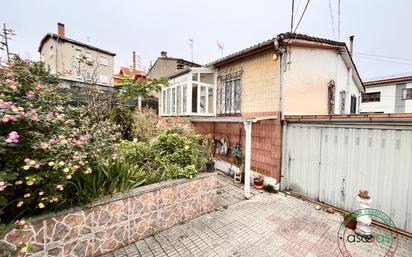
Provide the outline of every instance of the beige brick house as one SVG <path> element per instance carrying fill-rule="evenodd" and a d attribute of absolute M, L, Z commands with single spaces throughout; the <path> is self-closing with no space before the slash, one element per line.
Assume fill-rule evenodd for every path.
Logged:
<path fill-rule="evenodd" d="M 84 43 L 66 37 L 64 24 L 58 23 L 58 34 L 50 33 L 46 34 L 41 41 L 38 50 L 40 54 L 40 59 L 45 63 L 52 73 L 57 74 L 63 80 L 63 84 L 68 85 L 86 85 L 93 84 L 105 87 L 113 87 L 114 59 L 115 53 Z"/>
<path fill-rule="evenodd" d="M 245 170 L 255 171 L 272 178 L 267 183 L 279 183 L 280 177 L 282 130 L 282 115 L 287 114 L 342 114 L 359 113 L 359 98 L 363 89 L 363 85 L 349 51 L 345 43 L 300 34 L 284 33 L 274 38 L 212 62 L 201 68 L 188 68 L 170 76 L 170 84 L 162 88 L 160 106 L 160 115 L 166 117 L 174 116 L 190 118 L 199 132 L 212 135 L 218 142 L 224 138 L 228 139 L 228 153 L 221 155 L 217 154 L 222 161 L 233 162 L 233 150 L 240 144 Z M 215 74 L 215 81 L 210 84 L 206 84 L 199 80 L 199 76 L 206 76 L 209 72 Z M 215 99 L 211 108 L 210 99 Z"/>

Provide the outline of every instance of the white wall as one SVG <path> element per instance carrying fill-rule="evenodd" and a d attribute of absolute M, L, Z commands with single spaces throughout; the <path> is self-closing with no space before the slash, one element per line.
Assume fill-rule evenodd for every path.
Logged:
<path fill-rule="evenodd" d="M 292 50 L 290 69 L 288 68 L 285 73 L 285 114 L 328 114 L 328 86 L 330 81 L 334 79 L 336 88 L 335 97 L 335 114 L 340 114 L 340 109 L 339 92 L 345 89 L 346 95 L 345 115 L 350 113 L 350 96 L 353 94 L 360 97 L 360 91 L 356 85 L 354 80 L 355 72 L 350 73 L 347 66 L 344 61 L 341 54 L 338 54 L 337 50 L 302 47 L 294 46 Z M 289 57 L 286 61 L 289 62 Z"/>
<path fill-rule="evenodd" d="M 361 103 L 360 112 L 365 113 L 369 112 L 398 113 L 412 113 L 412 100 L 402 100 L 402 88 L 412 88 L 412 82 L 408 82 L 405 86 L 401 84 L 386 84 L 370 86 L 365 87 L 367 93 L 377 92 L 381 92 L 381 97 L 380 102 L 367 102 Z"/>

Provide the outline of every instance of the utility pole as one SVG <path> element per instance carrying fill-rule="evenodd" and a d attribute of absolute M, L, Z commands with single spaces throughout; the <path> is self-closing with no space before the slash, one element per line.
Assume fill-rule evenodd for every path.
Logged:
<path fill-rule="evenodd" d="M 16 35 L 12 29 L 7 29 L 6 25 L 7 24 L 3 23 L 3 33 L 1 34 L 0 35 L 2 37 L 2 41 L 0 41 L 0 49 L 3 50 L 4 50 L 4 46 L 5 47 L 7 59 L 8 62 L 10 62 L 10 55 L 8 43 L 8 40 L 11 40 L 11 36 L 12 36 Z"/>
<path fill-rule="evenodd" d="M 221 57 L 223 57 L 223 55 L 224 43 L 222 42 L 217 41 L 216 43 L 217 43 L 218 48 L 220 51 Z"/>

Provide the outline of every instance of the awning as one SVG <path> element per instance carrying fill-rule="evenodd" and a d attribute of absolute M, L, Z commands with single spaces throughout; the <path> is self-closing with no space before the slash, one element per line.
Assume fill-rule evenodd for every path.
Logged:
<path fill-rule="evenodd" d="M 231 122 L 236 123 L 249 122 L 253 123 L 264 120 L 275 120 L 279 118 L 275 115 L 273 116 L 251 117 L 239 117 L 241 116 L 235 117 L 192 117 L 191 120 L 193 122 Z"/>

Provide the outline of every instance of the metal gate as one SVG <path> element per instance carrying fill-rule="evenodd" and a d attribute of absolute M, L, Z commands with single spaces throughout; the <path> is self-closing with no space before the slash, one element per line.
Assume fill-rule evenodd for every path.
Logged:
<path fill-rule="evenodd" d="M 355 125 L 288 124 L 284 132 L 285 139 L 283 150 L 283 166 L 284 186 L 287 190 L 291 190 L 329 204 L 348 210 L 353 211 L 358 209 L 357 194 L 359 189 L 367 189 L 372 199 L 372 207 L 380 210 L 388 214 L 399 228 L 412 233 L 412 127 L 402 126 L 393 126 L 389 127 L 364 125 Z"/>

